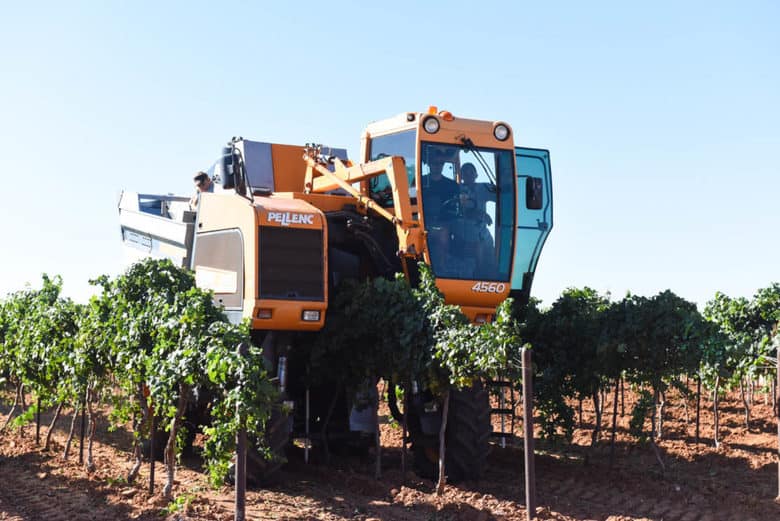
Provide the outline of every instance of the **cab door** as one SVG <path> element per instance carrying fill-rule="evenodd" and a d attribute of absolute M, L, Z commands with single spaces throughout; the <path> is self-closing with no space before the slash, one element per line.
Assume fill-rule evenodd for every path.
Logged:
<path fill-rule="evenodd" d="M 513 296 L 523 307 L 528 301 L 532 280 L 543 246 L 552 228 L 553 220 L 552 189 L 549 150 L 516 147 L 515 149 L 517 172 L 516 171 L 517 208 L 515 238 L 515 249 L 511 287 Z"/>

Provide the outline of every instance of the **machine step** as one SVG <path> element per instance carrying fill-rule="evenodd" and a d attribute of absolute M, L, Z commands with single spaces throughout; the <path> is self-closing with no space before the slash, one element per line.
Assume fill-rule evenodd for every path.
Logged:
<path fill-rule="evenodd" d="M 513 433 L 508 432 L 504 432 L 495 431 L 491 432 L 491 437 L 507 439 L 514 437 Z"/>
<path fill-rule="evenodd" d="M 491 410 L 491 414 L 507 415 L 511 415 L 515 413 L 514 412 L 513 409 L 509 408 L 492 408 Z"/>

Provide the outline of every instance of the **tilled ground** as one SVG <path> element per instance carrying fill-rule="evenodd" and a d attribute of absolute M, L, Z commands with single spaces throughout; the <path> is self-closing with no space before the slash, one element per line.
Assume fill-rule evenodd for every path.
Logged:
<path fill-rule="evenodd" d="M 576 431 L 573 445 L 536 444 L 538 519 L 560 520 L 769 521 L 780 520 L 780 506 L 773 500 L 777 493 L 776 429 L 771 416 L 771 406 L 755 405 L 750 432 L 745 429 L 736 398 L 725 402 L 722 413 L 721 447 L 712 447 L 711 413 L 706 407 L 702 415 L 702 444 L 696 445 L 692 439 L 694 428 L 685 418 L 694 415 L 680 406 L 669 407 L 664 439 L 659 441 L 660 462 L 649 446 L 637 446 L 626 434 L 628 418 L 620 416 L 614 464 L 610 466 L 608 431 L 593 451 L 589 449 L 593 415 L 586 407 L 583 428 Z M 248 520 L 362 520 L 379 519 L 416 521 L 471 520 L 525 520 L 522 440 L 516 437 L 508 448 L 494 447 L 484 480 L 447 486 L 443 496 L 434 494 L 434 483 L 401 471 L 400 429 L 382 421 L 382 479 L 373 479 L 373 455 L 363 459 L 334 457 L 328 465 L 316 460 L 304 465 L 300 452 L 294 452 L 275 487 L 249 491 L 247 499 Z M 233 519 L 233 498 L 231 489 L 211 490 L 195 459 L 185 460 L 178 470 L 173 504 L 160 497 L 165 475 L 161 464 L 156 467 L 156 495 L 148 495 L 149 465 L 145 463 L 137 483 L 129 484 L 122 478 L 129 467 L 129 435 L 121 430 L 110 434 L 100 424 L 94 451 L 97 469 L 90 474 L 79 463 L 77 442 L 67 462 L 61 459 L 68 419 L 66 415 L 54 435 L 52 451 L 44 452 L 34 443 L 34 427 L 27 426 L 22 436 L 17 430 L 0 435 L 0 520 L 44 520 L 161 519 L 226 520 Z M 602 424 L 608 430 L 609 417 Z"/>

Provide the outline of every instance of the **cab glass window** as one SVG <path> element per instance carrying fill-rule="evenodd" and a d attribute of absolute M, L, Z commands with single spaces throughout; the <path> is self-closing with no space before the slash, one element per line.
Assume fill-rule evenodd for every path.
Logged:
<path fill-rule="evenodd" d="M 370 145 L 369 156 L 369 161 L 395 156 L 400 156 L 404 158 L 410 189 L 415 186 L 415 155 L 416 135 L 414 129 L 393 134 L 372 138 Z M 370 180 L 369 187 L 371 197 L 384 206 L 391 207 L 393 203 L 390 184 L 385 173 Z M 410 195 L 414 196 L 414 190 L 410 190 Z"/>
<path fill-rule="evenodd" d="M 514 159 L 511 151 L 460 145 L 433 143 L 421 143 L 422 199 L 424 221 L 428 236 L 428 250 L 434 272 L 437 277 L 463 280 L 508 281 L 512 262 L 515 195 L 514 184 Z"/>

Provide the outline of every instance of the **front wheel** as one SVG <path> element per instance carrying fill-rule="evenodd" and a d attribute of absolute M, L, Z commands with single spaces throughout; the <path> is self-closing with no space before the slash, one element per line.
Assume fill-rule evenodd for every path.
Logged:
<path fill-rule="evenodd" d="M 490 447 L 489 443 L 491 431 L 489 392 L 479 383 L 467 389 L 451 391 L 445 440 L 446 446 L 446 459 L 445 464 L 448 480 L 452 483 L 467 480 L 478 480 L 483 476 Z M 410 431 L 415 469 L 419 476 L 434 480 L 438 478 L 438 455 L 439 451 L 438 436 L 422 433 L 419 417 L 410 414 Z"/>
<path fill-rule="evenodd" d="M 490 447 L 489 443 L 491 432 L 489 393 L 480 383 L 468 389 L 451 392 L 446 437 L 446 467 L 448 476 L 453 482 L 465 480 L 479 480 L 484 473 Z"/>

